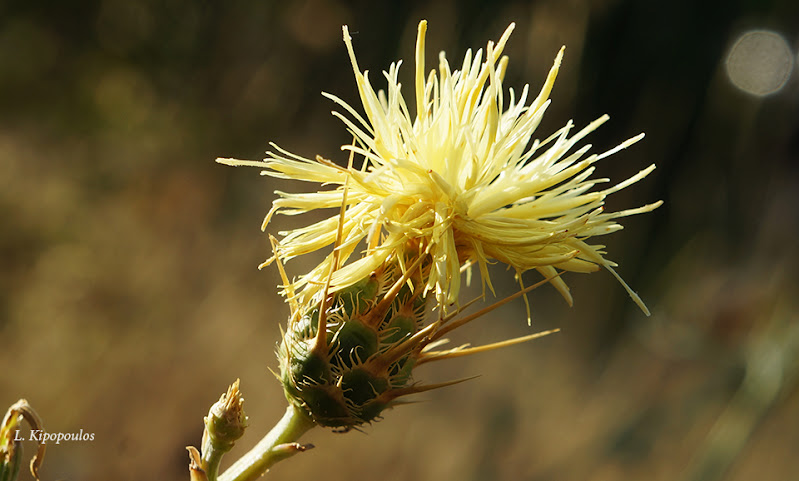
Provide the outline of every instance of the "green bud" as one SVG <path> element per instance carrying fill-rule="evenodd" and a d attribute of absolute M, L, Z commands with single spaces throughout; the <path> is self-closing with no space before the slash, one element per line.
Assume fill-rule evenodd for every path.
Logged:
<path fill-rule="evenodd" d="M 240 382 L 238 378 L 220 398 L 218 402 L 211 406 L 208 415 L 204 419 L 205 426 L 204 452 L 208 443 L 212 444 L 215 449 L 227 452 L 244 433 L 247 426 L 247 417 L 243 408 L 244 398 L 239 388 Z"/>
<path fill-rule="evenodd" d="M 238 378 L 220 398 L 218 402 L 212 405 L 207 416 L 203 418 L 205 428 L 203 433 L 202 448 L 202 453 L 200 457 L 193 446 L 189 448 L 191 462 L 190 471 L 193 480 L 216 479 L 220 463 L 224 454 L 232 449 L 236 442 L 244 433 L 247 426 L 247 417 L 243 408 L 244 398 L 239 388 L 240 382 Z"/>

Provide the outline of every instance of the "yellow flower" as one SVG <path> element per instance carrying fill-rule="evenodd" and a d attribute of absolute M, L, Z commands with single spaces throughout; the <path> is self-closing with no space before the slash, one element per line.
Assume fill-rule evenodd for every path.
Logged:
<path fill-rule="evenodd" d="M 365 116 L 333 94 L 325 94 L 344 111 L 334 113 L 354 136 L 354 142 L 341 148 L 350 152 L 349 166 L 343 167 L 321 157 L 306 159 L 275 146 L 263 162 L 218 159 L 221 164 L 263 166 L 265 175 L 335 186 L 331 189 L 295 194 L 281 192 L 264 221 L 264 229 L 274 213 L 299 214 L 319 209 L 335 209 L 328 219 L 285 233 L 274 251 L 282 261 L 336 244 L 338 252 L 286 289 L 305 300 L 320 292 L 334 266 L 330 287 L 334 292 L 362 280 L 393 258 L 402 263 L 409 249 L 429 256 L 430 266 L 425 283 L 442 307 L 457 302 L 462 269 L 477 264 L 483 283 L 493 290 L 486 266 L 496 259 L 521 273 L 536 268 L 571 304 L 571 297 L 557 270 L 588 273 L 604 267 L 618 279 L 643 311 L 648 312 L 642 301 L 613 270 L 614 263 L 605 258 L 602 246 L 587 244 L 590 238 L 619 230 L 618 218 L 655 209 L 661 202 L 613 213 L 603 212 L 604 197 L 644 178 L 656 167 L 652 165 L 625 181 L 603 190 L 594 187 L 609 180 L 592 178 L 593 163 L 644 138 L 642 133 L 603 153 L 587 155 L 591 145 L 574 147 L 609 118 L 606 114 L 575 133 L 571 122 L 541 142 L 532 135 L 543 117 L 564 51 L 560 50 L 539 94 L 531 101 L 527 85 L 518 95 L 511 88 L 506 96 L 502 84 L 509 58 L 500 56 L 515 25 L 511 24 L 496 44 L 489 42 L 485 51 L 467 52 L 460 70 L 452 70 L 443 52 L 439 56 L 438 69 L 425 72 L 425 20 L 419 24 L 416 49 L 415 102 L 408 106 L 398 81 L 399 61 L 384 72 L 388 89 L 375 92 L 367 73 L 359 69 L 348 30 L 344 26 L 344 40 L 349 53 Z M 352 166 L 356 156 L 364 159 L 361 167 Z M 346 263 L 354 252 L 359 259 Z"/>

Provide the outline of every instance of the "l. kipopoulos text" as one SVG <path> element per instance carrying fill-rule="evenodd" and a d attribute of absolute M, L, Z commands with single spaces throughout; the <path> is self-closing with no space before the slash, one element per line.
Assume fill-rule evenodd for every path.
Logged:
<path fill-rule="evenodd" d="M 27 440 L 31 441 L 35 441 L 42 444 L 53 441 L 58 445 L 62 442 L 77 441 L 94 441 L 95 437 L 94 433 L 85 432 L 81 428 L 79 432 L 68 433 L 56 432 L 50 432 L 36 429 L 38 430 L 31 430 Z M 14 441 L 24 441 L 27 439 L 21 434 L 20 430 L 16 430 Z"/>

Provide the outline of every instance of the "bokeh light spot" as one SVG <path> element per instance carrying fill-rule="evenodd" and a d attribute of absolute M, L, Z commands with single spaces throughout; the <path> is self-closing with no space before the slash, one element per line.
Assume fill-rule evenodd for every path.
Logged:
<path fill-rule="evenodd" d="M 752 95 L 761 96 L 777 92 L 784 86 L 790 76 L 794 61 L 792 51 L 782 36 L 774 32 L 765 30 L 756 30 L 744 33 L 735 42 L 729 52 L 726 62 L 726 70 L 729 78 L 736 87 Z"/>

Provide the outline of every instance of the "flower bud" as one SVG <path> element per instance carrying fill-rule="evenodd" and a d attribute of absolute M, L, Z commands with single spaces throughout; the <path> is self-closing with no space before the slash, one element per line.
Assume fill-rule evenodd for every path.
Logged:
<path fill-rule="evenodd" d="M 205 428 L 203 445 L 205 451 L 207 442 L 212 443 L 215 449 L 225 452 L 231 449 L 237 440 L 243 435 L 247 425 L 247 417 L 243 408 L 244 399 L 239 387 L 239 380 L 237 379 L 210 409 L 208 415 L 204 419 Z"/>

